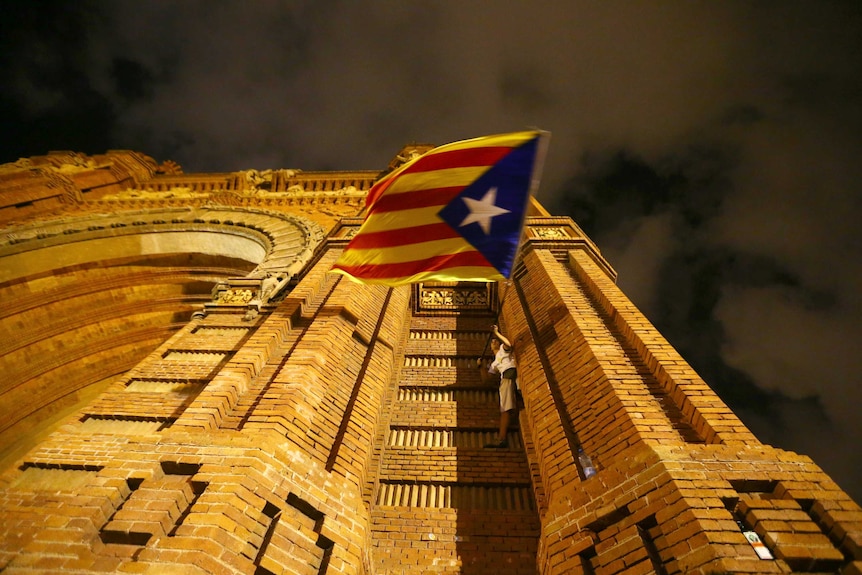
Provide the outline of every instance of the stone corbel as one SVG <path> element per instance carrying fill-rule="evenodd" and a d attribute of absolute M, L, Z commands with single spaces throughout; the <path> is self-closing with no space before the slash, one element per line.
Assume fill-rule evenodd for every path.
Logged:
<path fill-rule="evenodd" d="M 268 271 L 243 278 L 231 278 L 217 283 L 213 288 L 211 293 L 212 301 L 204 305 L 206 309 L 233 310 L 238 311 L 242 309 L 247 310 L 246 316 L 250 320 L 257 316 L 264 306 L 272 305 L 275 299 L 290 281 L 291 274 L 285 271 Z"/>

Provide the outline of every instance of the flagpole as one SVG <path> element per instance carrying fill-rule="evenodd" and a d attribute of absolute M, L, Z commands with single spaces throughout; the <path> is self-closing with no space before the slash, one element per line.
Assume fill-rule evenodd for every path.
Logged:
<path fill-rule="evenodd" d="M 520 224 L 521 234 L 512 262 L 512 266 L 506 279 L 506 291 L 500 299 L 500 303 L 495 315 L 494 324 L 498 325 L 500 315 L 513 280 L 512 276 L 520 257 L 527 234 L 525 223 L 530 202 L 538 188 L 549 145 L 550 132 L 534 128 L 530 128 L 539 134 L 536 155 L 532 173 L 530 185 L 522 212 L 522 220 Z M 480 364 L 486 355 L 492 335 L 489 334 L 479 360 Z"/>
<path fill-rule="evenodd" d="M 550 132 L 542 130 L 534 129 L 539 134 L 535 160 L 532 172 L 530 185 L 522 212 L 522 219 L 520 223 L 521 234 L 519 240 L 512 262 L 512 266 L 506 279 L 510 282 L 521 253 L 527 235 L 526 222 L 530 202 L 538 189 L 545 160 L 549 146 Z M 502 300 L 500 306 L 502 309 Z"/>
<path fill-rule="evenodd" d="M 506 291 L 500 301 L 500 304 L 495 314 L 494 325 L 498 325 L 499 317 L 505 299 L 509 292 L 508 285 Z M 484 358 L 487 352 L 492 336 L 493 335 L 489 333 L 488 337 L 486 338 L 486 342 L 479 360 L 481 362 Z M 507 285 L 511 280 L 506 279 Z"/>

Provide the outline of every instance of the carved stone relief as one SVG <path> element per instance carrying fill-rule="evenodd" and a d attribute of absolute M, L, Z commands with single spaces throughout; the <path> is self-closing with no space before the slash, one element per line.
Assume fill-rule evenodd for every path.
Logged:
<path fill-rule="evenodd" d="M 488 291 L 486 289 L 466 288 L 428 288 L 422 287 L 419 291 L 419 303 L 420 309 L 427 310 L 439 309 L 468 308 L 485 308 L 489 307 Z"/>
<path fill-rule="evenodd" d="M 250 289 L 236 289 L 230 288 L 220 292 L 219 291 L 217 303 L 232 304 L 238 304 L 243 305 L 248 303 L 253 299 L 254 295 Z"/>
<path fill-rule="evenodd" d="M 129 200 L 170 199 L 174 198 L 179 199 L 184 199 L 205 198 L 210 194 L 203 192 L 193 192 L 191 187 L 182 186 L 178 186 L 168 189 L 170 190 L 157 191 L 141 189 L 127 189 L 117 193 L 103 196 L 103 200 Z"/>
<path fill-rule="evenodd" d="M 566 239 L 570 239 L 570 237 L 562 227 L 531 227 L 530 229 L 534 235 L 536 237 L 540 239 L 552 239 L 557 240 Z"/>

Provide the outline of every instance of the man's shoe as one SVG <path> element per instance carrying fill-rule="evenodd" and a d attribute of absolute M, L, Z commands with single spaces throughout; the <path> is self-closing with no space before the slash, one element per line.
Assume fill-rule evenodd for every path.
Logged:
<path fill-rule="evenodd" d="M 506 448 L 508 447 L 508 443 L 507 439 L 503 439 L 492 443 L 487 444 L 483 447 L 488 448 Z"/>

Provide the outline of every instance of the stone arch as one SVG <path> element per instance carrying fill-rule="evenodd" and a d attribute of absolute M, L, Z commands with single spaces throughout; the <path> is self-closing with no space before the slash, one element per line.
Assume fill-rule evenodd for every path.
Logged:
<path fill-rule="evenodd" d="M 232 278 L 276 273 L 285 278 L 298 272 L 310 259 L 325 234 L 318 224 L 292 215 L 259 209 L 216 206 L 196 208 L 159 208 L 111 213 L 89 214 L 19 226 L 0 238 L 0 353 L 0 464 L 3 468 L 54 427 L 61 418 L 79 408 L 160 345 L 212 299 L 214 285 Z"/>

